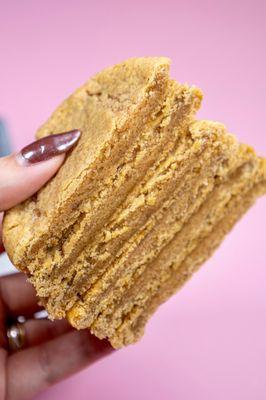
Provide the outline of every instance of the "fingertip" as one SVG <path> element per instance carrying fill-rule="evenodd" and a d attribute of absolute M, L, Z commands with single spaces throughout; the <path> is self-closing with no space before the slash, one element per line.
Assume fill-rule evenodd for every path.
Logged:
<path fill-rule="evenodd" d="M 52 134 L 39 139 L 23 148 L 20 152 L 21 157 L 29 164 L 33 164 L 45 161 L 56 156 L 60 154 L 65 153 L 74 147 L 80 139 L 81 133 L 78 129 L 73 129 L 73 130 L 66 132 L 56 134 Z"/>
<path fill-rule="evenodd" d="M 34 164 L 30 164 L 24 161 L 22 157 L 17 154 L 13 154 L 0 160 L 0 211 L 4 211 L 23 201 L 31 196 L 35 193 L 48 181 L 53 177 L 63 163 L 66 154 L 63 153 L 47 160 Z"/>
<path fill-rule="evenodd" d="M 6 157 L 0 159 L 0 211 L 6 210 L 30 197 L 44 185 L 55 174 L 62 163 L 67 152 L 75 147 L 81 136 L 81 133 L 77 128 L 70 131 L 56 134 L 52 134 L 37 140 L 25 147 L 17 154 Z"/>
<path fill-rule="evenodd" d="M 28 168 L 32 168 L 40 166 L 45 166 L 45 168 L 49 168 L 49 165 L 55 165 L 59 164 L 59 166 L 61 165 L 64 159 L 65 155 L 64 153 L 61 154 L 49 159 L 41 161 L 42 162 L 36 163 L 29 163 L 23 156 L 21 152 L 17 153 L 12 155 L 14 159 L 20 168 L 21 167 Z"/>
<path fill-rule="evenodd" d="M 36 163 L 29 163 L 23 156 L 21 152 L 18 153 L 13 155 L 14 160 L 15 160 L 19 167 L 29 168 L 40 167 L 41 169 L 46 168 L 44 169 L 48 169 L 52 166 L 54 166 L 57 168 L 61 165 L 65 157 L 65 153 L 55 156 L 52 158 Z"/>

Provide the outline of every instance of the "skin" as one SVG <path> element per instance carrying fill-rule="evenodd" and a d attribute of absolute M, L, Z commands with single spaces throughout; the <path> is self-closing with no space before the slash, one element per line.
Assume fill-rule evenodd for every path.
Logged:
<path fill-rule="evenodd" d="M 76 331 L 64 320 L 52 322 L 46 319 L 36 320 L 33 316 L 35 312 L 40 310 L 33 287 L 26 281 L 26 277 L 19 273 L 0 278 L 0 400 L 21 400 L 30 399 L 38 393 L 53 384 L 79 371 L 112 352 L 112 348 L 107 341 L 101 341 L 90 334 L 88 330 Z M 20 162 L 18 156 L 12 155 L 0 159 L 0 211 L 2 212 L 31 196 L 54 175 L 64 160 L 64 155 L 57 156 L 46 161 L 31 165 Z M 27 318 L 24 325 L 26 334 L 26 344 L 24 349 L 13 353 L 9 351 L 6 334 L 7 328 L 7 320 L 14 319 L 21 314 Z M 0 252 L 1 248 L 1 230 L 0 232 Z"/>

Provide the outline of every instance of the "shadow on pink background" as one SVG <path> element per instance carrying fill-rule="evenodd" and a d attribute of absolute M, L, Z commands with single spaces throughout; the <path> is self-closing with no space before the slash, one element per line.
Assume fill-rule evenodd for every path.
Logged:
<path fill-rule="evenodd" d="M 222 121 L 242 140 L 254 145 L 259 153 L 266 155 L 265 115 L 266 93 L 265 71 L 266 3 L 262 0 L 244 1 L 111 1 L 39 1 L 2 1 L 0 19 L 0 49 L 1 63 L 0 86 L 0 115 L 7 121 L 16 149 L 32 140 L 36 128 L 44 121 L 63 98 L 98 70 L 132 56 L 153 55 L 165 55 L 172 58 L 172 76 L 183 82 L 196 84 L 204 90 L 205 98 L 199 117 Z M 266 280 L 265 244 L 266 203 L 263 198 L 236 227 L 215 255 L 181 292 L 164 305 L 148 325 L 145 337 L 139 344 L 120 351 L 107 359 L 56 386 L 39 396 L 37 400 L 56 399 L 86 399 L 145 400 L 150 399 L 215 400 L 264 400 L 266 396 Z"/>

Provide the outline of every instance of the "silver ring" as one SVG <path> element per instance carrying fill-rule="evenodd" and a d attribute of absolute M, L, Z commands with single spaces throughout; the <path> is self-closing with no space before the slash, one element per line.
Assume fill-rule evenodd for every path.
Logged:
<path fill-rule="evenodd" d="M 10 350 L 15 351 L 21 350 L 25 345 L 25 341 L 26 335 L 24 324 L 17 322 L 11 325 L 7 330 L 7 336 Z"/>

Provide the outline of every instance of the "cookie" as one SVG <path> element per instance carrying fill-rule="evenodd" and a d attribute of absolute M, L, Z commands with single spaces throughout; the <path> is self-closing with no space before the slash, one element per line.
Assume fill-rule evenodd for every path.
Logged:
<path fill-rule="evenodd" d="M 115 348 L 133 343 L 142 336 L 146 322 L 160 304 L 183 285 L 200 265 L 207 259 L 221 242 L 226 234 L 258 197 L 266 192 L 266 161 L 258 157 L 250 147 L 238 143 L 222 124 L 210 121 L 196 121 L 195 115 L 200 106 L 202 94 L 198 88 L 179 83 L 169 78 L 169 59 L 161 57 L 134 58 L 102 71 L 91 79 L 64 101 L 37 133 L 37 138 L 78 128 L 82 133 L 80 140 L 54 178 L 33 197 L 7 212 L 4 220 L 3 231 L 5 247 L 14 265 L 27 274 L 51 319 L 66 317 L 76 329 L 89 328 L 98 338 L 107 338 Z"/>

